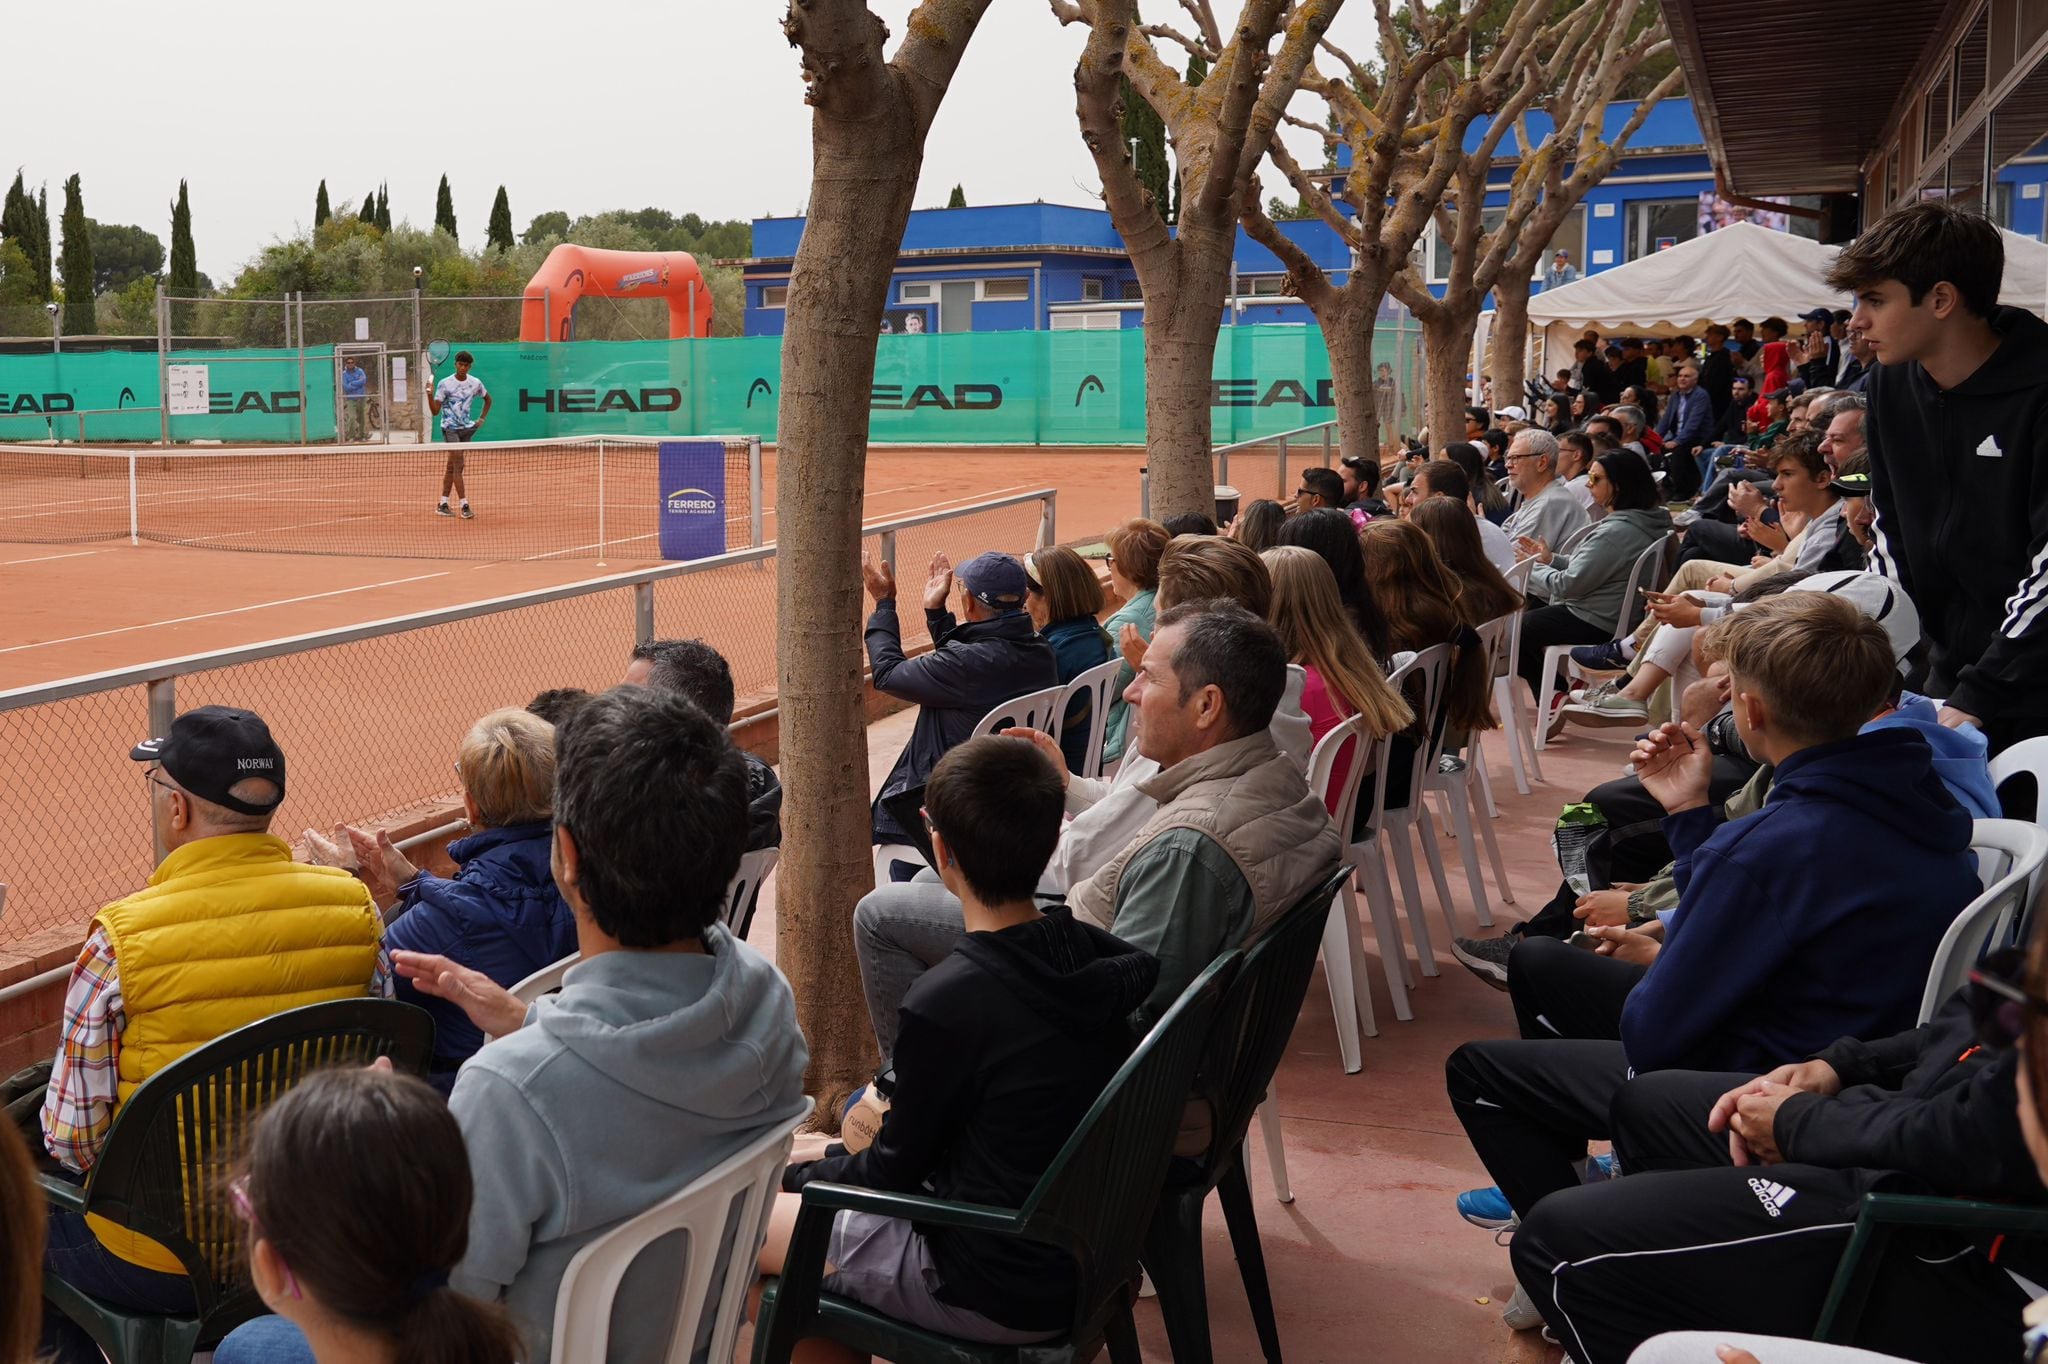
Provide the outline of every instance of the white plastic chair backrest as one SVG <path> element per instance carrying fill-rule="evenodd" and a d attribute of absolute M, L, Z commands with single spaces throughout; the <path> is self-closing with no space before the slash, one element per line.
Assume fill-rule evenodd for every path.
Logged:
<path fill-rule="evenodd" d="M 760 1134 L 741 1150 L 672 1195 L 581 1248 L 562 1273 L 555 1310 L 552 1357 L 560 1361 L 603 1361 L 607 1356 L 614 1301 L 623 1278 L 637 1258 L 656 1240 L 682 1232 L 683 1272 L 677 1285 L 674 1330 L 665 1357 L 667 1364 L 685 1364 L 691 1358 L 706 1312 L 713 1313 L 708 1359 L 731 1360 L 748 1293 L 757 1276 L 756 1259 L 783 1170 L 792 1148 L 794 1131 L 812 1109 L 807 1098 L 803 1113 Z M 662 1303 L 634 1302 L 631 1309 L 637 1315 L 662 1311 Z"/>
<path fill-rule="evenodd" d="M 1643 619 L 1648 604 L 1638 589 L 1655 586 L 1663 578 L 1651 579 L 1661 568 L 1665 552 L 1671 540 L 1671 534 L 1667 533 L 1646 547 L 1639 555 L 1630 572 L 1620 610 L 1620 618 L 1615 637 L 1619 639 L 1634 632 Z"/>
<path fill-rule="evenodd" d="M 529 1005 L 541 997 L 560 989 L 564 973 L 580 959 L 580 954 L 573 953 L 530 975 L 511 987 L 510 992 L 521 1002 Z"/>
<path fill-rule="evenodd" d="M 1492 678 L 1503 676 L 1512 665 L 1514 656 L 1510 649 L 1511 636 L 1517 631 L 1521 613 L 1517 611 L 1504 614 L 1476 628 L 1475 632 L 1487 654 L 1487 677 Z"/>
<path fill-rule="evenodd" d="M 1343 841 L 1350 844 L 1358 806 L 1369 780 L 1377 781 L 1380 764 L 1379 751 L 1384 741 L 1365 734 L 1362 717 L 1353 714 L 1325 734 L 1311 752 L 1308 773 L 1308 787 L 1330 811 L 1332 823 Z M 1336 785 L 1335 768 L 1349 746 L 1350 763 L 1341 786 Z"/>
<path fill-rule="evenodd" d="M 1989 762 L 1989 774 L 1992 785 L 1998 791 L 2002 805 L 2007 799 L 2005 788 L 2008 782 L 2022 776 L 2032 778 L 2034 786 L 2033 823 L 2048 826 L 2048 737 L 2033 737 L 2021 741 L 1992 756 Z"/>
<path fill-rule="evenodd" d="M 1522 619 L 1527 610 L 1526 606 L 1513 612 L 1505 653 L 1503 669 L 1497 676 L 1507 676 L 1515 661 L 1519 657 Z M 1517 561 L 1505 576 L 1509 584 L 1520 597 L 1526 600 L 1535 559 L 1531 557 Z"/>
<path fill-rule="evenodd" d="M 1084 693 L 1092 695 L 1087 721 L 1090 731 L 1085 745 L 1083 770 L 1078 775 L 1089 778 L 1099 777 L 1101 773 L 1102 755 L 1113 691 L 1117 677 L 1123 665 L 1121 657 L 1114 657 L 1104 663 L 1085 670 L 1067 683 L 1052 710 L 1053 722 L 1052 735 L 1056 741 L 1064 739 L 1067 712 L 1072 703 Z"/>
<path fill-rule="evenodd" d="M 1589 537 L 1598 524 L 1595 520 L 1569 534 L 1559 545 L 1552 547 L 1552 553 L 1567 553 L 1575 549 Z M 1526 578 L 1523 585 L 1526 589 Z"/>
<path fill-rule="evenodd" d="M 728 889 L 726 906 L 721 918 L 724 925 L 735 937 L 745 940 L 762 884 L 779 861 L 779 848 L 771 847 L 747 853 L 742 857 L 739 870 Z"/>
<path fill-rule="evenodd" d="M 1408 808 L 1412 808 L 1422 799 L 1427 772 L 1434 766 L 1436 754 L 1435 722 L 1445 701 L 1447 678 L 1452 649 L 1447 643 L 1422 650 L 1388 675 L 1388 683 L 1414 706 L 1422 729 L 1422 741 L 1413 745 Z M 1377 831 L 1384 813 L 1395 744 L 1381 744 L 1379 771 L 1370 827 Z M 1411 674 L 1421 676 L 1420 698 L 1411 695 L 1407 683 Z"/>
<path fill-rule="evenodd" d="M 1918 1021 L 1925 1023 L 1946 999 L 1958 989 L 1983 955 L 2011 941 L 2015 922 L 2025 917 L 2039 891 L 2043 863 L 2048 860 L 2048 830 L 2019 820 L 1975 820 L 1970 847 L 1977 854 L 1982 892 L 1955 917 L 1937 948 L 1923 994 Z"/>
<path fill-rule="evenodd" d="M 1025 728 L 1036 729 L 1056 737 L 1057 719 L 1062 712 L 1058 703 L 1065 690 L 1064 686 L 1054 686 L 1015 697 L 994 708 L 977 723 L 969 737 L 982 737 L 994 734 L 1005 728 Z"/>

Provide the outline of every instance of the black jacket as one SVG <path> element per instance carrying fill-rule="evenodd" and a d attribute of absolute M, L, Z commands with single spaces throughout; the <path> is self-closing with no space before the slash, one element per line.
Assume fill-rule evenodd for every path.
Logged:
<path fill-rule="evenodd" d="M 1585 359 L 1581 366 L 1581 387 L 1596 393 L 1603 405 L 1617 402 L 1622 386 L 1614 372 L 1597 353 Z"/>
<path fill-rule="evenodd" d="M 991 933 L 969 933 L 946 959 L 917 979 L 901 1005 L 891 1106 L 873 1145 L 851 1156 L 835 1145 L 825 1159 L 784 1171 L 782 1188 L 794 1192 L 812 1179 L 906 1192 L 930 1191 L 939 1198 L 1006 1208 L 1020 1207 L 1132 1049 L 1128 1015 L 1149 996 L 1159 970 L 1157 959 L 1057 908 L 1038 920 Z M 937 1297 L 1018 1330 L 1060 1330 L 1070 1325 L 1076 1288 L 1074 1263 L 1062 1251 L 1042 1244 L 922 1225 L 938 1275 Z"/>
<path fill-rule="evenodd" d="M 1867 430 L 1877 514 L 1872 568 L 1898 580 L 1914 600 L 1930 647 L 1928 680 L 1920 689 L 1988 722 L 1995 746 L 2048 730 L 2048 520 L 2048 323 L 2021 309 L 1999 308 L 1992 319 L 2003 341 L 1988 361 L 1953 390 L 1940 391 L 1918 363 L 1878 367 L 1869 378 Z"/>
<path fill-rule="evenodd" d="M 874 687 L 882 693 L 921 706 L 911 738 L 884 783 L 881 796 L 892 795 L 923 784 L 941 757 L 968 737 L 977 723 L 1001 702 L 1059 684 L 1055 653 L 1037 634 L 1027 614 L 1016 610 L 985 621 L 958 623 L 949 611 L 926 611 L 927 628 L 936 647 L 915 659 L 905 657 L 894 600 L 878 602 L 864 632 Z M 906 843 L 911 841 L 877 799 L 873 811 L 873 835 L 877 843 Z"/>
<path fill-rule="evenodd" d="M 1731 354 L 1725 347 L 1709 348 L 1701 367 L 1699 387 L 1710 395 L 1717 425 L 1725 413 L 1731 400 L 1732 385 L 1735 374 L 1735 364 Z"/>
<path fill-rule="evenodd" d="M 747 853 L 780 846 L 782 835 L 780 820 L 782 790 L 778 778 L 769 764 L 750 753 L 742 753 L 746 768 L 749 799 Z"/>

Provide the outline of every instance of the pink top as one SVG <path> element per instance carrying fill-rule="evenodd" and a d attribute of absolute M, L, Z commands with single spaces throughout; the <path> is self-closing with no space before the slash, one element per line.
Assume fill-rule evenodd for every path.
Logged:
<path fill-rule="evenodd" d="M 1329 689 L 1314 666 L 1303 663 L 1305 678 L 1302 693 L 1302 707 L 1309 720 L 1311 735 L 1311 750 L 1333 729 L 1356 712 L 1335 693 Z M 1332 769 L 1331 794 L 1326 803 L 1334 814 L 1336 805 L 1335 794 L 1343 790 L 1354 758 L 1356 746 L 1355 742 L 1339 752 Z"/>

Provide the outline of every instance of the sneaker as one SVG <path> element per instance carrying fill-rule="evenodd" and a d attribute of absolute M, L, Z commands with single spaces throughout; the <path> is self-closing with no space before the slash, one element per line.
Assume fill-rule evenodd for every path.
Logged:
<path fill-rule="evenodd" d="M 1517 941 L 1515 936 L 1506 934 L 1491 938 L 1453 938 L 1452 949 L 1454 957 L 1477 977 L 1497 990 L 1507 990 L 1508 958 Z"/>
<path fill-rule="evenodd" d="M 1552 696 L 1544 730 L 1546 740 L 1557 738 L 1563 731 L 1565 724 L 1564 710 L 1569 701 L 1568 692 L 1558 691 Z"/>
<path fill-rule="evenodd" d="M 1503 1322 L 1512 1330 L 1519 1332 L 1540 1329 L 1544 1324 L 1543 1317 L 1522 1286 L 1518 1284 L 1502 1315 Z"/>
<path fill-rule="evenodd" d="M 473 519 L 474 513 L 470 505 L 466 501 L 461 504 L 460 511 L 461 517 L 465 519 Z"/>
<path fill-rule="evenodd" d="M 1571 662 L 1582 668 L 1593 671 L 1620 671 L 1627 668 L 1629 661 L 1629 652 L 1625 650 L 1623 641 L 1617 640 L 1601 644 L 1577 646 L 1570 651 Z"/>
<path fill-rule="evenodd" d="M 455 514 L 446 501 L 438 503 L 435 510 L 437 515 L 448 517 L 453 517 Z"/>
<path fill-rule="evenodd" d="M 1604 692 L 1588 691 L 1583 700 L 1568 704 L 1563 708 L 1576 722 L 1594 725 L 1634 725 L 1646 722 L 1648 715 L 1646 704 L 1627 697 L 1618 688 Z"/>
<path fill-rule="evenodd" d="M 1516 1214 L 1497 1186 L 1467 1191 L 1457 1196 L 1456 1205 L 1459 1215 L 1471 1224 L 1490 1230 L 1497 1230 L 1516 1221 Z"/>
<path fill-rule="evenodd" d="M 1569 703 L 1575 705 L 1585 704 L 1595 697 L 1609 694 L 1620 691 L 1626 683 L 1615 679 L 1609 679 L 1584 688 L 1574 688 L 1569 691 Z"/>

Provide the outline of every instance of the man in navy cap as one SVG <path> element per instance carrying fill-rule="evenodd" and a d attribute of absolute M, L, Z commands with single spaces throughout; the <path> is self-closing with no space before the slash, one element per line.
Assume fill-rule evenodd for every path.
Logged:
<path fill-rule="evenodd" d="M 1831 309 L 1817 307 L 1802 314 L 1801 319 L 1805 326 L 1805 334 L 1793 348 L 1799 376 L 1809 390 L 1834 386 L 1841 361 L 1840 346 L 1833 334 L 1835 315 Z"/>
<path fill-rule="evenodd" d="M 929 653 L 907 658 L 901 639 L 893 568 L 862 553 L 863 582 L 876 605 L 864 632 L 874 687 L 882 693 L 921 706 L 912 737 L 887 778 L 873 809 L 873 836 L 876 844 L 907 844 L 913 841 L 884 804 L 888 797 L 922 786 L 943 754 L 966 739 L 992 708 L 1016 697 L 1058 685 L 1057 663 L 1051 647 L 1039 638 L 1024 608 L 1027 586 L 1023 565 L 1011 555 L 990 552 L 976 556 L 959 569 L 961 620 L 946 608 L 956 575 L 947 554 L 933 556 L 924 595 L 926 622 L 933 646 Z"/>
<path fill-rule="evenodd" d="M 209 705 L 178 716 L 167 732 L 132 749 L 147 784 L 153 834 L 164 855 L 145 889 L 105 907 L 95 916 L 66 990 L 60 1042 L 41 1115 L 46 1148 L 66 1169 L 82 1176 L 95 1166 L 117 1110 L 148 1077 L 208 1041 L 291 1007 L 390 991 L 390 965 L 380 944 L 382 925 L 365 885 L 343 869 L 294 863 L 291 846 L 268 831 L 285 793 L 285 758 L 262 718 L 246 710 Z M 187 1270 L 169 1249 L 112 1222 L 51 1206 L 45 1267 L 78 1290 L 130 1309 L 190 1315 L 194 1302 Z M 41 1349 L 61 1361 L 99 1359 L 99 1353 L 77 1328 L 50 1313 Z"/>

